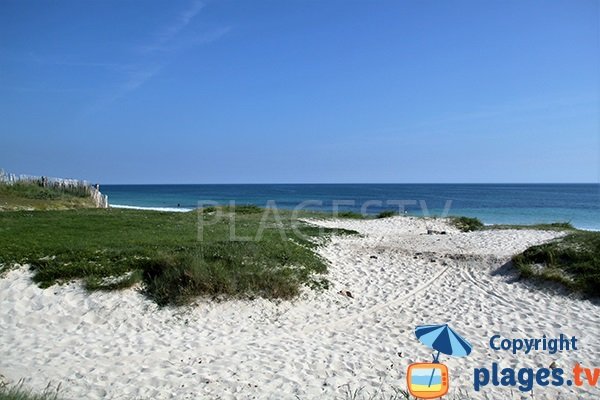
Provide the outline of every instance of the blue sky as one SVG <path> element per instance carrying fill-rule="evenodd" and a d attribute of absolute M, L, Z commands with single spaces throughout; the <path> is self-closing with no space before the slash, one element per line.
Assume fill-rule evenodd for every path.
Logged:
<path fill-rule="evenodd" d="M 600 90 L 599 1 L 542 1 L 36 1 L 3 1 L 0 9 L 0 167 L 12 172 L 83 178 L 104 183 L 404 182 L 598 182 L 600 167 Z"/>

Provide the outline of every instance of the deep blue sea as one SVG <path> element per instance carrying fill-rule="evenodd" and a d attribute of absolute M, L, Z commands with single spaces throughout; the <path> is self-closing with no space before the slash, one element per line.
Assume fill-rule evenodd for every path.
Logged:
<path fill-rule="evenodd" d="M 582 229 L 600 230 L 600 184 L 221 184 L 203 184 L 199 185 L 103 185 L 100 190 L 109 196 L 110 205 L 186 210 L 198 207 L 199 203 L 208 204 L 212 202 L 227 204 L 232 201 L 238 204 L 251 204 L 291 209 L 302 205 L 305 209 L 332 212 L 336 206 L 341 211 L 347 210 L 375 214 L 385 210 L 404 210 L 411 215 L 442 215 L 446 210 L 449 215 L 460 215 L 477 217 L 487 224 L 506 223 L 529 224 L 546 222 L 567 221 Z"/>

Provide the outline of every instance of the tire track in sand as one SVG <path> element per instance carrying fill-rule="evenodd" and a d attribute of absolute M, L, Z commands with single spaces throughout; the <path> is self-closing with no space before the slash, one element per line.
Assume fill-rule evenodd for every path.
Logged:
<path fill-rule="evenodd" d="M 363 316 L 376 313 L 380 310 L 397 304 L 421 292 L 425 289 L 430 287 L 450 269 L 450 265 L 446 267 L 432 278 L 408 293 L 395 299 L 369 308 L 361 312 L 335 321 L 327 324 L 323 324 L 302 329 L 302 332 L 309 334 L 325 329 L 335 329 L 341 324 L 346 324 L 351 321 L 353 321 Z"/>

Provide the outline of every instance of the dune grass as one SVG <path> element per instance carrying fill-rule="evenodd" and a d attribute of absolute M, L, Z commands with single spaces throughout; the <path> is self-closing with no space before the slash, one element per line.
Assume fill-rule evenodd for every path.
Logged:
<path fill-rule="evenodd" d="M 58 395 L 40 394 L 35 394 L 31 392 L 24 390 L 20 390 L 12 389 L 4 390 L 0 389 L 0 400 L 58 400 Z"/>
<path fill-rule="evenodd" d="M 507 229 L 515 229 L 522 230 L 529 229 L 568 232 L 566 236 L 545 244 L 533 246 L 512 258 L 513 265 L 517 268 L 522 278 L 529 279 L 538 283 L 549 282 L 558 283 L 573 292 L 577 292 L 592 297 L 600 297 L 600 232 L 590 232 L 577 230 L 571 223 L 567 222 L 544 223 L 528 225 L 513 225 L 505 224 L 485 226 L 477 218 L 463 217 L 451 217 L 450 222 L 464 232 L 480 230 Z"/>
<path fill-rule="evenodd" d="M 467 232 L 479 230 L 483 228 L 484 226 L 482 222 L 479 219 L 470 217 L 460 216 L 453 217 L 448 217 L 451 224 L 463 232 Z"/>
<path fill-rule="evenodd" d="M 520 272 L 522 277 L 532 279 L 539 282 L 556 282 L 575 292 L 579 292 L 591 297 L 600 297 L 600 232 L 574 231 L 565 236 L 546 244 L 534 246 L 513 257 L 512 262 Z"/>
<path fill-rule="evenodd" d="M 400 214 L 396 211 L 392 210 L 386 210 L 379 213 L 374 217 L 378 219 L 385 218 L 387 218 L 395 216 L 397 216 Z"/>
<path fill-rule="evenodd" d="M 384 387 L 383 385 L 373 390 L 368 390 L 363 387 L 356 387 L 350 384 L 339 386 L 342 394 L 335 399 L 344 400 L 420 400 L 411 395 L 408 390 L 402 388 L 397 386 L 390 386 Z M 465 391 L 452 389 L 449 393 L 444 396 L 444 399 L 453 400 L 470 400 L 472 397 Z M 508 398 L 514 398 L 512 395 Z"/>
<path fill-rule="evenodd" d="M 543 223 L 527 225 L 517 224 L 500 224 L 488 225 L 486 226 L 477 218 L 462 216 L 453 216 L 449 218 L 450 223 L 463 232 L 468 232 L 480 230 L 512 229 L 523 230 L 531 229 L 536 230 L 561 231 L 577 231 L 570 222 L 565 222 Z"/>
<path fill-rule="evenodd" d="M 80 279 L 88 290 L 117 290 L 141 283 L 145 293 L 159 304 L 185 304 L 198 295 L 250 298 L 258 296 L 266 298 L 293 298 L 304 284 L 316 288 L 328 286 L 324 274 L 327 270 L 326 262 L 313 251 L 318 241 L 335 232 L 353 233 L 349 231 L 320 228 L 300 222 L 290 211 L 268 211 L 252 206 L 242 206 L 238 209 L 225 207 L 209 209 L 202 212 L 176 213 L 111 209 L 84 209 L 64 211 L 21 211 L 0 213 L 0 263 L 6 267 L 15 263 L 30 264 L 34 272 L 33 280 L 43 287 Z"/>
<path fill-rule="evenodd" d="M 39 210 L 62 209 L 85 208 L 93 208 L 95 205 L 89 196 L 84 187 L 58 187 L 52 186 L 44 187 L 35 182 L 19 182 L 12 184 L 0 183 L 0 210 Z"/>
<path fill-rule="evenodd" d="M 335 215 L 339 218 L 350 219 L 365 219 L 366 217 L 365 215 L 352 211 L 340 211 Z"/>
<path fill-rule="evenodd" d="M 530 229 L 538 230 L 559 231 L 573 231 L 577 229 L 569 222 L 555 222 L 553 223 L 543 223 L 528 225 L 504 224 L 498 224 L 486 226 L 485 229 L 515 229 L 519 230 Z"/>
<path fill-rule="evenodd" d="M 37 394 L 30 390 L 24 388 L 21 382 L 15 386 L 0 386 L 0 400 L 59 400 L 58 393 L 60 389 L 60 385 L 56 390 L 51 390 L 48 388 L 41 393 Z"/>

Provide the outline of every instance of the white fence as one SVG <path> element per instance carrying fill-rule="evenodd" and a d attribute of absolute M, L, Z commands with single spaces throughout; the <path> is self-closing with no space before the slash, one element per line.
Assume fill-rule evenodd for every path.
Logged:
<path fill-rule="evenodd" d="M 30 183 L 36 183 L 44 187 L 48 187 L 57 188 L 73 192 L 77 192 L 90 196 L 97 208 L 109 208 L 108 196 L 101 193 L 99 189 L 99 185 L 91 185 L 88 181 L 82 180 L 58 178 L 42 176 L 37 176 L 6 173 L 4 170 L 0 169 L 0 183 L 8 184 L 10 185 L 21 182 Z"/>

